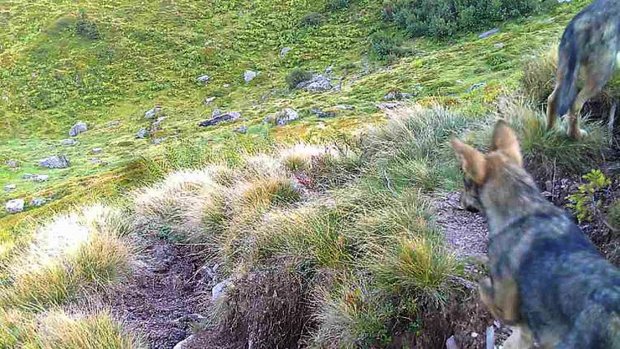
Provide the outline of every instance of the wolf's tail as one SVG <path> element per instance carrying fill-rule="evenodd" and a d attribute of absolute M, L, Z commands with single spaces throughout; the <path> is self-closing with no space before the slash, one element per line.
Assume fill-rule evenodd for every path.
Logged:
<path fill-rule="evenodd" d="M 558 116 L 562 116 L 567 113 L 576 99 L 578 91 L 577 86 L 580 64 L 581 48 L 578 44 L 578 39 L 574 30 L 573 26 L 569 26 L 566 30 L 562 38 L 559 48 L 559 55 L 558 66 L 559 72 L 558 77 L 561 82 L 555 98 L 557 99 L 556 102 Z"/>

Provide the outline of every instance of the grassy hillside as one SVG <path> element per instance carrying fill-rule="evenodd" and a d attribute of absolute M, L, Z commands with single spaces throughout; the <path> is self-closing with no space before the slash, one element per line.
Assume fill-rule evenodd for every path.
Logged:
<path fill-rule="evenodd" d="M 446 338 L 454 334 L 465 347 L 480 348 L 484 339 L 470 336 L 471 332 L 483 333 L 492 320 L 476 301 L 473 283 L 485 269 L 449 239 L 445 216 L 462 215 L 468 222 L 452 221 L 460 235 L 476 218 L 455 209 L 445 195 L 460 188 L 461 177 L 447 140 L 454 134 L 485 148 L 493 118 L 506 117 L 519 132 L 527 165 L 557 204 L 567 204 L 566 195 L 577 193 L 581 175 L 600 164 L 610 139 L 600 124 L 588 123 L 589 139 L 574 143 L 558 132 L 546 133 L 540 108 L 552 85 L 553 61 L 539 57 L 555 44 L 566 23 L 587 1 L 560 4 L 530 17 L 493 24 L 500 32 L 482 40 L 477 30 L 442 39 L 409 38 L 406 30 L 384 19 L 385 9 L 378 1 L 137 1 L 10 1 L 0 6 L 0 185 L 15 184 L 15 190 L 0 191 L 0 204 L 14 198 L 47 198 L 47 204 L 15 215 L 0 211 L 0 347 L 57 348 L 121 348 L 168 347 L 194 333 L 195 348 L 241 347 L 252 341 L 266 348 L 301 343 L 306 347 L 341 348 L 401 346 L 443 347 Z M 615 242 L 608 238 L 618 214 L 607 206 L 616 199 L 617 181 L 603 184 L 572 204 L 589 215 L 584 226 L 608 257 L 620 261 Z M 287 87 L 287 76 L 296 68 L 330 76 L 339 88 L 317 94 Z M 370 44 L 379 36 L 395 37 L 400 55 L 380 58 Z M 210 127 L 197 126 L 216 110 L 241 112 L 242 119 Z M 136 139 L 136 132 L 153 124 L 144 114 L 156 105 L 162 107 L 162 125 L 145 139 Z M 65 153 L 72 162 L 68 169 L 45 170 L 36 165 L 39 158 Z M 281 127 L 263 121 L 266 117 L 286 108 L 296 109 L 301 118 Z M 394 109 L 379 105 L 390 91 L 412 94 L 409 102 L 399 101 Z M 77 121 L 87 122 L 89 130 L 75 137 L 77 145 L 60 144 Z M 22 178 L 28 173 L 49 175 L 49 181 L 35 182 Z M 210 297 L 219 286 L 228 290 L 223 298 Z M 259 72 L 252 81 L 243 81 L 246 70 Z M 312 108 L 335 113 L 320 119 Z M 18 168 L 4 166 L 7 160 L 18 160 Z M 205 74 L 210 77 L 206 84 L 196 80 Z M 273 331 L 290 335 L 263 337 Z M 234 132 L 240 126 L 247 126 L 247 133 Z"/>

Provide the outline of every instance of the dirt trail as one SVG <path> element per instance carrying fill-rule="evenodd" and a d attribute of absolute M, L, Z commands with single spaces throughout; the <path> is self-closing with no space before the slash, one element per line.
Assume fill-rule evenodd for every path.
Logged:
<path fill-rule="evenodd" d="M 125 322 L 131 331 L 140 334 L 149 347 L 155 349 L 169 349 L 191 335 L 191 323 L 202 320 L 202 314 L 207 313 L 203 306 L 208 303 L 210 296 L 210 277 L 199 271 L 202 264 L 189 247 L 183 246 L 178 246 L 159 240 L 149 240 L 140 256 L 133 274 L 127 282 L 117 288 L 109 301 L 114 314 Z"/>

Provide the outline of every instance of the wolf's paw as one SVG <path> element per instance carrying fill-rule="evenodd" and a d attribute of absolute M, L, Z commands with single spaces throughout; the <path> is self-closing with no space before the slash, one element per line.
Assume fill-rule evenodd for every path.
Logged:
<path fill-rule="evenodd" d="M 588 136 L 588 132 L 582 129 L 572 130 L 569 129 L 568 132 L 568 136 L 573 139 L 578 140 L 582 139 Z"/>

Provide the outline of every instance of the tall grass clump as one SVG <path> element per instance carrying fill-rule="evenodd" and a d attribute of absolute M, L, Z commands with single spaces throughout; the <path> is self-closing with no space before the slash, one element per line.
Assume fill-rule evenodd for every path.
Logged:
<path fill-rule="evenodd" d="M 557 48 L 557 43 L 541 50 L 536 54 L 526 60 L 523 66 L 523 74 L 521 78 L 521 83 L 522 91 L 526 98 L 537 107 L 541 107 L 546 104 L 548 97 L 554 89 L 557 66 L 558 55 Z"/>

